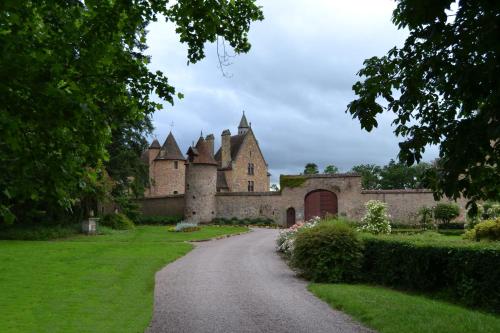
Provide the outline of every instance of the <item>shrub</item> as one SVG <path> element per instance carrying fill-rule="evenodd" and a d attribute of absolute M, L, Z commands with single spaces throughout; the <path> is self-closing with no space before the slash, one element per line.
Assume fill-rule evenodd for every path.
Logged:
<path fill-rule="evenodd" d="M 189 232 L 201 230 L 197 223 L 193 223 L 181 222 L 176 225 L 175 230 L 177 232 Z"/>
<path fill-rule="evenodd" d="M 435 229 L 435 227 L 433 217 L 433 209 L 429 207 L 425 206 L 422 206 L 419 210 L 417 215 L 418 215 L 419 222 L 420 228 L 424 230 L 428 230 Z"/>
<path fill-rule="evenodd" d="M 434 218 L 444 224 L 448 224 L 454 219 L 460 215 L 460 211 L 459 206 L 453 203 L 438 203 L 434 208 Z"/>
<path fill-rule="evenodd" d="M 451 244 L 444 242 L 424 240 L 424 235 L 420 238 L 416 237 L 412 240 L 408 237 L 404 240 L 393 236 L 385 237 L 364 236 L 364 258 L 362 272 L 365 282 L 374 283 L 396 288 L 438 294 L 442 297 L 455 300 L 466 305 L 480 307 L 500 313 L 500 289 L 497 284 L 500 279 L 500 249 L 493 247 L 470 243 Z"/>
<path fill-rule="evenodd" d="M 358 228 L 359 231 L 367 232 L 375 234 L 387 234 L 391 232 L 391 226 L 389 221 L 389 217 L 387 213 L 387 204 L 383 202 L 376 200 L 369 200 L 365 205 L 367 211 L 365 215 L 361 221 L 364 225 Z"/>
<path fill-rule="evenodd" d="M 104 226 L 119 230 L 125 230 L 134 229 L 134 224 L 125 214 L 119 213 L 115 213 L 111 214 L 108 214 L 101 218 L 99 222 L 98 223 Z"/>
<path fill-rule="evenodd" d="M 213 218 L 212 223 L 220 225 L 242 225 L 249 226 L 247 225 L 262 226 L 274 226 L 276 225 L 274 221 L 274 220 L 267 218 L 255 218 L 253 219 L 249 218 L 239 219 L 235 217 L 230 218 L 232 219 L 218 218 L 214 219 Z"/>
<path fill-rule="evenodd" d="M 0 239 L 5 240 L 35 240 L 39 241 L 44 240 L 48 240 L 73 236 L 79 233 L 81 229 L 81 224 L 67 225 L 31 225 L 13 224 L 15 225 L 1 226 L 0 224 Z"/>
<path fill-rule="evenodd" d="M 181 216 L 146 216 L 142 215 L 144 216 L 139 217 L 136 223 L 136 224 L 145 225 L 173 225 L 177 223 L 182 221 L 183 217 Z"/>
<path fill-rule="evenodd" d="M 482 215 L 483 219 L 494 219 L 500 217 L 500 203 L 497 202 L 487 201 L 483 204 L 483 210 Z"/>
<path fill-rule="evenodd" d="M 297 233 L 300 229 L 306 229 L 311 228 L 317 225 L 320 221 L 320 217 L 315 217 L 305 222 L 300 222 L 295 224 L 289 228 L 284 230 L 280 232 L 278 237 L 276 241 L 277 246 L 276 248 L 278 252 L 281 252 L 288 256 L 291 256 L 293 248 L 295 237 Z"/>
<path fill-rule="evenodd" d="M 451 222 L 449 223 L 443 224 L 439 224 L 438 226 L 438 230 L 463 230 L 465 227 L 465 223 L 463 222 Z"/>
<path fill-rule="evenodd" d="M 345 282 L 357 280 L 360 271 L 362 260 L 362 252 L 363 246 L 361 241 L 354 230 L 349 226 L 343 223 L 321 223 L 314 227 L 304 229 L 297 233 L 294 243 L 292 255 L 292 265 L 302 271 L 305 277 L 318 282 Z"/>
<path fill-rule="evenodd" d="M 500 216 L 499 218 L 484 221 L 477 224 L 473 229 L 468 231 L 465 235 L 466 238 L 477 241 L 483 240 L 500 241 Z"/>

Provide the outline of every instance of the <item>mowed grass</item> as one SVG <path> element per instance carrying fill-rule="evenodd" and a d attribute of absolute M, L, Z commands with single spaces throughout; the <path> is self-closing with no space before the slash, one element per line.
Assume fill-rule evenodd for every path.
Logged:
<path fill-rule="evenodd" d="M 359 321 L 381 333 L 404 333 L 408 332 L 431 333 L 472 333 L 476 332 L 487 333 L 500 332 L 500 317 L 468 309 L 441 301 L 430 299 L 422 296 L 412 295 L 381 287 L 362 285 L 332 284 L 309 284 L 309 290 L 335 308 L 348 314 Z"/>
<path fill-rule="evenodd" d="M 192 250 L 192 245 L 181 241 L 206 239 L 227 234 L 240 233 L 249 230 L 242 227 L 224 227 L 208 226 L 197 232 L 185 233 L 177 233 L 167 232 L 167 227 L 140 227 L 132 231 L 122 231 L 100 236 L 80 236 L 69 239 L 50 241 L 0 241 L 0 332 L 143 332 L 151 319 L 153 307 L 154 275 L 162 267 Z"/>

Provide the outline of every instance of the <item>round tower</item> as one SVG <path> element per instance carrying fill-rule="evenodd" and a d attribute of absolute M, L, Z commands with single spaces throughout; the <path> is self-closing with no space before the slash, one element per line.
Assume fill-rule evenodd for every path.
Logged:
<path fill-rule="evenodd" d="M 211 152 L 208 144 L 201 136 L 194 148 L 190 147 L 187 153 L 188 157 L 186 162 L 185 177 L 185 218 L 187 222 L 202 223 L 207 223 L 212 221 L 216 215 L 216 200 L 217 164 Z"/>

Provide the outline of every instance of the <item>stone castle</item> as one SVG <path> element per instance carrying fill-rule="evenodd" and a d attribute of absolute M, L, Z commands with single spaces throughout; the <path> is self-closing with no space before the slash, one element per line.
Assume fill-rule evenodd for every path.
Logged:
<path fill-rule="evenodd" d="M 262 192 L 269 191 L 270 177 L 267 164 L 257 141 L 244 113 L 238 127 L 238 134 L 234 135 L 227 129 L 221 133 L 221 146 L 215 153 L 214 146 L 214 134 L 209 134 L 204 139 L 201 135 L 196 144 L 187 150 L 188 160 L 184 157 L 171 131 L 162 146 L 155 138 L 149 148 L 143 155 L 143 160 L 148 164 L 149 170 L 150 186 L 145 193 L 145 197 L 158 197 L 170 195 L 183 194 L 187 191 L 186 187 L 190 184 L 188 177 L 198 177 L 192 173 L 187 175 L 190 165 L 216 165 L 216 192 Z"/>
<path fill-rule="evenodd" d="M 224 130 L 221 135 L 221 147 L 215 152 L 213 135 L 201 136 L 195 144 L 188 148 L 185 158 L 171 132 L 162 146 L 156 139 L 141 157 L 149 168 L 150 186 L 145 193 L 145 198 L 140 201 L 143 213 L 147 215 L 183 215 L 186 221 L 201 223 L 211 222 L 214 218 L 268 218 L 283 226 L 289 226 L 300 220 L 306 220 L 315 216 L 338 215 L 353 219 L 360 219 L 365 211 L 364 204 L 369 200 L 375 199 L 387 202 L 392 220 L 398 223 L 416 223 L 418 210 L 423 206 L 431 207 L 436 204 L 431 190 L 364 190 L 361 186 L 361 177 L 356 174 L 310 175 L 281 175 L 280 180 L 281 191 L 277 192 L 270 191 L 270 176 L 266 161 L 251 127 L 243 113 L 236 135 L 231 135 L 230 130 Z M 463 199 L 459 203 L 463 215 L 465 204 Z"/>

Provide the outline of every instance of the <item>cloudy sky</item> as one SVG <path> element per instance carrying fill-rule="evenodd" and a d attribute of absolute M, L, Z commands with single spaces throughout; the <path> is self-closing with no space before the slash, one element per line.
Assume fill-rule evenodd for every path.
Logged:
<path fill-rule="evenodd" d="M 148 52 L 152 57 L 151 69 L 165 72 L 171 83 L 186 96 L 183 100 L 177 100 L 174 107 L 164 103 L 165 108 L 154 115 L 155 134 L 162 143 L 173 124 L 173 132 L 183 152 L 199 135 L 213 133 L 218 147 L 222 130 L 229 129 L 234 134 L 244 109 L 268 163 L 273 183 L 283 174 L 300 173 L 308 162 L 316 162 L 321 170 L 328 164 L 337 165 L 341 171 L 347 171 L 354 165 L 362 163 L 385 164 L 398 153 L 398 141 L 391 129 L 392 116 L 387 114 L 378 117 L 379 127 L 370 133 L 362 131 L 358 122 L 345 113 L 346 106 L 354 97 L 351 87 L 357 80 L 356 72 L 361 68 L 364 59 L 385 54 L 391 47 L 402 44 L 406 36 L 406 31 L 398 31 L 391 22 L 391 15 L 395 5 L 392 0 L 293 0 L 257 0 L 264 10 L 265 20 L 252 25 L 249 36 L 252 46 L 250 52 L 231 59 L 232 64 L 224 69 L 229 77 L 223 76 L 218 66 L 216 46 L 208 44 L 206 50 L 207 57 L 198 64 L 187 66 L 186 47 L 179 43 L 173 26 L 164 22 L 155 23 L 149 27 Z M 423 158 L 430 160 L 437 156 L 437 149 L 431 147 Z"/>

